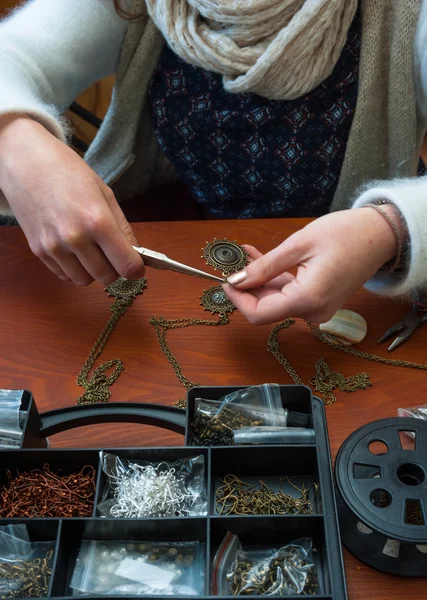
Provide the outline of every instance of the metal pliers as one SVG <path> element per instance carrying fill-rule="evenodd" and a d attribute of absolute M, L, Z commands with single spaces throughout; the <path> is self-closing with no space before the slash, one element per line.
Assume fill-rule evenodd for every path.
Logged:
<path fill-rule="evenodd" d="M 210 273 L 197 269 L 185 264 L 178 262 L 167 257 L 165 254 L 142 247 L 133 246 L 134 250 L 140 254 L 146 266 L 157 269 L 174 271 L 192 276 L 203 278 L 222 283 L 226 282 L 226 278 L 221 278 Z"/>
<path fill-rule="evenodd" d="M 418 303 L 413 303 L 411 312 L 405 316 L 402 320 L 393 325 L 378 341 L 379 344 L 393 336 L 395 334 L 399 334 L 388 348 L 388 351 L 392 351 L 400 345 L 409 339 L 413 332 L 427 320 L 427 310 L 425 306 Z"/>

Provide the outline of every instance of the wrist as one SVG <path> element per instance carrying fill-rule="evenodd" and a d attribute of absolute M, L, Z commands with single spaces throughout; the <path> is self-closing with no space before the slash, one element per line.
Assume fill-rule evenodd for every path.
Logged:
<path fill-rule="evenodd" d="M 406 224 L 399 210 L 392 204 L 384 200 L 369 204 L 361 208 L 370 208 L 372 219 L 376 218 L 375 227 L 379 247 L 383 252 L 383 257 L 384 261 L 381 269 L 393 271 L 400 266 L 403 252 L 408 239 L 408 233 Z"/>
<path fill-rule="evenodd" d="M 9 134 L 10 130 L 17 127 L 22 121 L 27 121 L 31 120 L 24 114 L 9 114 L 0 115 L 0 138 L 2 139 Z"/>
<path fill-rule="evenodd" d="M 400 212 L 396 206 L 387 202 L 386 204 L 380 204 L 381 210 L 387 214 L 390 218 L 396 227 L 399 233 L 399 235 L 402 245 L 406 244 L 408 240 L 408 231 L 404 220 Z"/>
<path fill-rule="evenodd" d="M 11 173 L 16 170 L 17 164 L 21 164 L 28 152 L 28 145 L 34 136 L 45 130 L 41 124 L 24 115 L 18 114 L 8 114 L 0 117 L 0 187 L 3 187 Z"/>

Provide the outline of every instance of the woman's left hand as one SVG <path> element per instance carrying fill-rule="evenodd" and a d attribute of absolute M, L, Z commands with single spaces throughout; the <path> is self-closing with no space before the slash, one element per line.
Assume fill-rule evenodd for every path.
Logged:
<path fill-rule="evenodd" d="M 319 323 L 329 320 L 351 295 L 361 288 L 384 264 L 395 256 L 397 251 L 397 239 L 391 227 L 384 217 L 371 207 L 332 213 L 318 219 L 292 235 L 273 250 L 263 255 L 250 245 L 245 247 L 252 260 L 244 270 L 229 277 L 224 289 L 229 298 L 251 323 L 259 325 L 282 320 L 288 317 L 298 317 Z M 403 238 L 404 228 L 397 211 L 392 205 L 382 205 L 381 209 L 387 213 L 399 229 Z M 286 271 L 297 268 L 296 277 Z"/>

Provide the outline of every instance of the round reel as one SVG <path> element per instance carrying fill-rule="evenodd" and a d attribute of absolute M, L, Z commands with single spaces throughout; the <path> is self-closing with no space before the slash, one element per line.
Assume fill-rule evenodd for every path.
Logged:
<path fill-rule="evenodd" d="M 335 475 L 338 492 L 337 499 L 342 541 L 349 551 L 367 564 L 384 572 L 405 576 L 427 576 L 427 422 L 410 418 L 389 418 L 372 422 L 360 428 L 348 437 L 339 450 L 335 465 Z"/>

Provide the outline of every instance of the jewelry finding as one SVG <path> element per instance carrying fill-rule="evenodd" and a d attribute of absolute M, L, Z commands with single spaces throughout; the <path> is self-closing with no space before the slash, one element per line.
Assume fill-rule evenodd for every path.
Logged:
<path fill-rule="evenodd" d="M 17 517 L 26 518 L 48 518 L 91 517 L 94 503 L 96 471 L 92 466 L 87 465 L 77 472 L 73 472 L 68 475 L 62 475 L 52 471 L 47 463 L 41 468 L 14 474 L 7 470 L 6 480 L 0 489 L 0 518 L 13 518 Z"/>
<path fill-rule="evenodd" d="M 147 286 L 145 278 L 134 280 L 119 277 L 118 279 L 106 286 L 105 290 L 108 294 L 108 295 L 120 300 L 127 300 L 133 301 Z"/>
<path fill-rule="evenodd" d="M 176 472 L 175 468 L 169 467 L 167 463 L 161 463 L 156 466 L 150 465 L 144 466 L 134 463 L 130 463 L 127 471 L 116 476 L 111 476 L 114 486 L 114 499 L 115 503 L 110 510 L 111 516 L 117 518 L 133 518 L 154 517 L 189 516 L 196 497 L 188 490 L 185 478 L 182 474 Z"/>
<path fill-rule="evenodd" d="M 223 276 L 226 277 L 232 272 L 240 271 L 242 269 L 248 264 L 248 254 L 243 247 L 234 241 L 230 241 L 224 238 L 219 240 L 215 238 L 212 242 L 207 242 L 205 247 L 203 249 L 203 257 L 206 261 L 206 265 L 210 265 L 217 270 L 221 270 Z"/>
<path fill-rule="evenodd" d="M 204 291 L 200 298 L 201 302 L 200 303 L 204 308 L 205 311 L 209 311 L 213 314 L 219 313 L 221 315 L 228 313 L 232 313 L 235 309 L 234 305 L 228 298 L 221 286 L 214 286 Z"/>
<path fill-rule="evenodd" d="M 309 489 L 303 483 L 300 489 L 287 478 L 280 477 L 280 486 L 277 492 L 272 489 L 263 481 L 259 481 L 259 485 L 245 482 L 233 474 L 229 474 L 219 481 L 223 484 L 216 489 L 216 513 L 224 516 L 233 515 L 295 514 L 313 514 L 313 507 L 310 495 L 312 491 L 316 494 L 317 490 L 317 484 L 313 484 Z M 281 487 L 285 480 L 299 493 L 298 497 L 282 492 Z"/>

